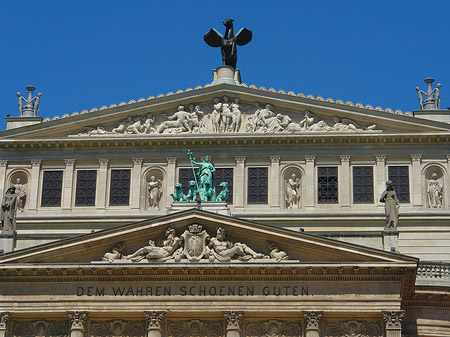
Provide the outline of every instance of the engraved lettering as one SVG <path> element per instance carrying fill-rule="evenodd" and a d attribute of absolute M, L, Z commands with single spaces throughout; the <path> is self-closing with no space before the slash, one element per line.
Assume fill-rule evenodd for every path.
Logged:
<path fill-rule="evenodd" d="M 180 288 L 180 292 L 182 296 L 184 296 L 188 293 L 186 293 L 186 288 L 187 287 L 183 286 L 181 287 Z"/>
<path fill-rule="evenodd" d="M 263 289 L 263 294 L 264 296 L 268 296 L 270 293 L 269 287 L 265 286 Z"/>
<path fill-rule="evenodd" d="M 77 296 L 82 296 L 84 293 L 84 289 L 82 287 L 78 287 L 77 290 Z"/>
<path fill-rule="evenodd" d="M 132 295 L 130 296 L 134 296 L 134 293 L 132 287 L 129 287 L 127 292 L 126 295 L 127 296 Z"/>
<path fill-rule="evenodd" d="M 214 296 L 216 295 L 217 291 L 216 287 L 213 286 L 209 288 L 209 295 Z"/>
<path fill-rule="evenodd" d="M 166 295 L 170 296 L 171 294 L 171 287 L 164 287 L 164 295 Z"/>
<path fill-rule="evenodd" d="M 125 289 L 125 287 L 121 288 L 117 288 L 113 287 L 113 292 L 114 296 L 119 296 L 117 295 L 123 296 Z"/>
<path fill-rule="evenodd" d="M 100 288 L 96 287 L 96 291 L 95 296 L 104 296 L 105 292 L 105 288 L 104 287 Z"/>
<path fill-rule="evenodd" d="M 152 287 L 146 287 L 146 293 L 147 297 L 149 294 L 151 297 L 152 293 Z"/>

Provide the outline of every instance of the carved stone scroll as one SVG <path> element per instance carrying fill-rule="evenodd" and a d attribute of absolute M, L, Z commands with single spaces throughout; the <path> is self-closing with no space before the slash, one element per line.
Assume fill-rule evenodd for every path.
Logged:
<path fill-rule="evenodd" d="M 323 336 L 326 337 L 379 337 L 383 336 L 383 329 L 381 321 L 351 320 L 347 320 L 343 321 L 324 321 L 323 326 Z"/>
<path fill-rule="evenodd" d="M 5 337 L 6 335 L 6 327 L 7 329 L 9 318 L 10 320 L 11 313 L 7 312 L 0 312 L 0 337 Z"/>
<path fill-rule="evenodd" d="M 146 336 L 145 321 L 123 320 L 106 320 L 104 321 L 91 321 L 90 327 L 89 336 L 94 337 L 110 337 L 117 336 L 138 337 Z"/>
<path fill-rule="evenodd" d="M 70 336 L 69 321 L 43 320 L 35 320 L 31 321 L 13 321 L 12 328 L 12 336 L 16 337 L 28 337 L 41 336 L 62 337 L 66 337 Z"/>
<path fill-rule="evenodd" d="M 245 336 L 252 337 L 296 337 L 302 335 L 302 327 L 300 321 L 296 321 L 278 320 L 272 319 L 270 320 L 247 321 L 245 325 Z"/>

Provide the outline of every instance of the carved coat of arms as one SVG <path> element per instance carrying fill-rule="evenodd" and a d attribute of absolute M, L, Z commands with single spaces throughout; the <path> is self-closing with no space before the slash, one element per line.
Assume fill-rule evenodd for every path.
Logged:
<path fill-rule="evenodd" d="M 188 226 L 189 230 L 187 230 L 180 236 L 184 241 L 184 247 L 183 254 L 187 257 L 189 261 L 193 262 L 197 262 L 201 260 L 203 256 L 207 255 L 207 249 L 206 240 L 209 239 L 209 235 L 206 231 L 202 229 L 202 225 L 194 224 Z"/>

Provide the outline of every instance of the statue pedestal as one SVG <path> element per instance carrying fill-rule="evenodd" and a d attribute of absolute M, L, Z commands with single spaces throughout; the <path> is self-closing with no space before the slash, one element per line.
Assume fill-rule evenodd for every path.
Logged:
<path fill-rule="evenodd" d="M 14 233 L 2 233 L 4 232 L 0 233 L 0 250 L 3 250 L 3 253 L 11 252 L 14 251 L 15 247 L 15 243 L 16 234 Z"/>
<path fill-rule="evenodd" d="M 6 127 L 7 130 L 30 125 L 37 124 L 42 122 L 42 117 L 6 117 L 7 126 Z"/>
<path fill-rule="evenodd" d="M 385 228 L 382 233 L 383 241 L 383 250 L 388 251 L 394 252 L 398 252 L 398 241 L 399 233 L 397 229 L 395 228 Z"/>
<path fill-rule="evenodd" d="M 219 67 L 213 70 L 212 69 L 213 75 L 213 81 L 210 85 L 216 85 L 224 83 L 235 85 L 239 85 L 241 82 L 240 70 L 238 69 L 234 69 L 233 67 L 229 66 L 219 66 Z"/>
<path fill-rule="evenodd" d="M 195 208 L 215 213 L 224 215 L 231 216 L 230 210 L 226 202 L 221 202 L 203 201 L 199 204 L 195 202 L 173 202 L 170 207 L 167 208 L 167 214 L 169 214 L 186 210 Z"/>
<path fill-rule="evenodd" d="M 424 110 L 415 110 L 413 113 L 415 117 L 422 118 L 426 119 L 440 122 L 449 123 L 450 125 L 450 110 L 438 110 L 434 109 L 426 110 L 424 106 Z"/>

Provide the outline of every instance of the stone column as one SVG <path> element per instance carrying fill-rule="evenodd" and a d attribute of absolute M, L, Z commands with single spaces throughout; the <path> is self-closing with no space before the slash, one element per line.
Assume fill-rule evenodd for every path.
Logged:
<path fill-rule="evenodd" d="M 245 157 L 240 156 L 235 158 L 236 164 L 235 176 L 234 187 L 234 202 L 236 208 L 244 208 L 245 200 Z"/>
<path fill-rule="evenodd" d="M 319 337 L 320 335 L 320 328 L 323 312 L 317 311 L 305 311 L 303 312 L 303 316 L 305 323 L 305 337 Z"/>
<path fill-rule="evenodd" d="M 399 311 L 384 311 L 382 312 L 383 318 L 385 322 L 385 336 L 388 337 L 401 337 L 401 322 L 405 314 L 405 310 L 401 310 Z"/>
<path fill-rule="evenodd" d="M 224 312 L 226 327 L 226 332 L 225 337 L 240 337 L 241 335 L 241 329 L 243 312 L 237 311 L 226 311 L 228 312 Z"/>
<path fill-rule="evenodd" d="M 87 312 L 85 311 L 67 311 L 71 323 L 70 332 L 70 337 L 82 337 L 84 336 L 85 326 L 85 322 L 87 318 Z"/>
<path fill-rule="evenodd" d="M 315 169 L 315 156 L 309 155 L 304 157 L 306 161 L 305 178 L 305 188 L 306 194 L 304 199 L 305 201 L 305 207 L 310 208 L 311 208 L 315 206 L 315 195 L 316 187 L 315 189 L 316 184 L 314 171 Z"/>
<path fill-rule="evenodd" d="M 446 181 L 444 181 L 445 184 L 443 192 L 444 193 L 443 198 L 443 202 L 442 207 L 445 208 L 449 207 L 450 203 L 450 181 L 450 177 L 448 177 Z M 450 154 L 447 154 L 447 172 L 450 172 Z"/>
<path fill-rule="evenodd" d="M 6 184 L 6 176 L 7 160 L 0 160 L 0 197 L 3 198 L 4 192 L 4 188 L 8 189 L 7 188 L 10 186 L 5 186 Z"/>
<path fill-rule="evenodd" d="M 176 163 L 177 159 L 175 158 L 167 158 L 168 165 L 167 172 L 167 185 L 166 183 L 167 189 L 167 193 L 165 193 L 166 197 L 166 205 L 169 206 L 172 204 L 173 200 L 171 196 L 170 195 L 174 190 L 176 182 L 177 184 L 176 177 Z"/>
<path fill-rule="evenodd" d="M 97 186 L 96 201 L 97 209 L 106 209 L 106 200 L 107 182 L 108 164 L 109 160 L 107 159 L 99 159 L 99 169 L 98 173 Z"/>
<path fill-rule="evenodd" d="M 7 329 L 9 318 L 10 320 L 11 313 L 7 312 L 1 312 L 0 315 L 0 337 L 4 337 L 11 334 L 7 334 Z"/>
<path fill-rule="evenodd" d="M 74 172 L 74 166 L 75 160 L 73 159 L 65 159 L 65 170 L 63 186 L 62 197 L 62 209 L 65 210 L 70 210 L 72 205 L 72 199 Z"/>
<path fill-rule="evenodd" d="M 269 204 L 272 207 L 280 207 L 280 174 L 279 170 L 280 166 L 280 156 L 271 156 L 270 159 L 271 166 L 270 167 L 270 178 L 268 182 Z"/>
<path fill-rule="evenodd" d="M 27 201 L 28 205 L 28 211 L 37 211 L 38 203 L 39 184 L 40 176 L 40 172 L 41 160 L 31 160 L 32 168 L 30 183 L 30 192 L 29 197 Z"/>
<path fill-rule="evenodd" d="M 413 154 L 415 155 L 411 155 L 412 165 L 411 173 L 412 187 L 412 201 L 414 207 L 422 206 L 423 202 L 422 197 L 422 187 L 421 164 L 421 155 L 419 154 Z"/>
<path fill-rule="evenodd" d="M 130 191 L 131 195 L 131 208 L 139 210 L 140 208 L 141 185 L 141 181 L 142 165 L 143 160 L 140 158 L 137 158 L 133 159 L 133 167 L 132 171 Z"/>
<path fill-rule="evenodd" d="M 341 206 L 346 207 L 350 207 L 351 199 L 351 182 L 350 175 L 351 177 L 350 168 L 350 155 L 340 155 L 341 162 L 341 166 L 340 166 L 338 190 L 339 190 L 339 202 Z"/>
<path fill-rule="evenodd" d="M 144 312 L 147 322 L 147 337 L 162 337 L 163 326 L 162 325 L 162 321 L 167 311 L 165 310 L 163 311 L 146 311 Z"/>
<path fill-rule="evenodd" d="M 375 194 L 376 192 L 375 199 L 378 206 L 383 206 L 384 208 L 384 203 L 380 203 L 379 199 L 381 195 L 385 189 L 385 184 L 387 180 L 386 173 L 386 156 L 384 155 L 376 155 L 376 159 L 375 180 L 376 185 Z"/>

